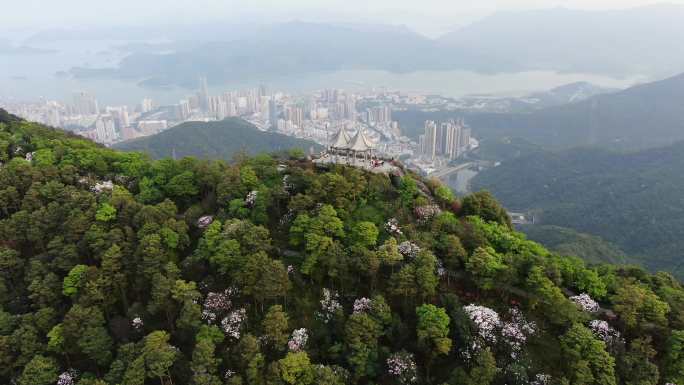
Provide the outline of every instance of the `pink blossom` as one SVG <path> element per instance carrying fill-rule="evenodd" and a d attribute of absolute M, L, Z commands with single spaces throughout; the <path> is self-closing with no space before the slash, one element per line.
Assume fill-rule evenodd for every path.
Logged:
<path fill-rule="evenodd" d="M 402 351 L 391 355 L 386 361 L 388 368 L 388 373 L 396 377 L 401 384 L 409 384 L 416 383 L 418 379 L 417 376 L 417 368 L 412 354 Z"/>
<path fill-rule="evenodd" d="M 365 312 L 371 309 L 372 304 L 372 300 L 364 297 L 362 298 L 356 299 L 353 305 L 353 314 L 356 314 Z"/>
<path fill-rule="evenodd" d="M 290 351 L 296 352 L 302 350 L 306 344 L 308 340 L 308 332 L 306 328 L 301 328 L 293 331 L 290 339 L 288 342 L 288 347 Z"/>
<path fill-rule="evenodd" d="M 328 323 L 333 318 L 336 313 L 342 309 L 342 307 L 339 301 L 339 296 L 337 293 L 330 290 L 324 287 L 323 292 L 323 297 L 320 301 L 321 307 L 322 308 L 320 312 L 317 312 L 317 316 L 322 319 L 324 323 Z"/>

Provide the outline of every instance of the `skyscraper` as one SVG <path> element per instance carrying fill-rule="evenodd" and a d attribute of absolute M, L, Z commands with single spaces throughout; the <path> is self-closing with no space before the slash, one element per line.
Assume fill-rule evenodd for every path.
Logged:
<path fill-rule="evenodd" d="M 99 108 L 98 103 L 94 96 L 86 92 L 79 92 L 74 94 L 74 106 L 75 110 L 78 114 L 85 115 L 95 115 L 99 113 Z"/>
<path fill-rule="evenodd" d="M 199 78 L 199 84 L 200 88 L 198 94 L 199 102 L 200 106 L 200 110 L 204 112 L 208 112 L 209 108 L 209 94 L 207 82 L 207 77 L 203 76 Z"/>
<path fill-rule="evenodd" d="M 268 105 L 269 121 L 271 129 L 275 131 L 277 128 L 278 114 L 276 102 L 273 97 L 269 100 Z"/>

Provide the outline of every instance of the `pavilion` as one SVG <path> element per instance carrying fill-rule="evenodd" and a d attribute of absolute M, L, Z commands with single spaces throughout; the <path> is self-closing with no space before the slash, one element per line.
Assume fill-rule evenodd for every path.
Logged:
<path fill-rule="evenodd" d="M 329 149 L 330 154 L 335 155 L 335 157 L 342 155 L 346 158 L 347 163 L 349 163 L 349 157 L 352 156 L 352 162 L 355 163 L 360 154 L 366 162 L 371 160 L 373 155 L 373 151 L 375 147 L 366 136 L 363 131 L 363 129 L 359 129 L 353 138 L 347 132 L 343 126 L 335 135 L 332 140 Z"/>

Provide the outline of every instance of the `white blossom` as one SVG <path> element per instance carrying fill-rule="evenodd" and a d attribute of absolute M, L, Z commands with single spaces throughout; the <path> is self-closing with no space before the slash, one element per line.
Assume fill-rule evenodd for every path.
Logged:
<path fill-rule="evenodd" d="M 224 373 L 224 379 L 230 379 L 236 372 L 230 369 L 227 369 Z"/>
<path fill-rule="evenodd" d="M 198 228 L 203 229 L 207 228 L 212 222 L 213 224 L 214 217 L 210 215 L 206 215 L 199 218 L 196 223 Z"/>
<path fill-rule="evenodd" d="M 384 225 L 385 229 L 389 234 L 394 235 L 401 235 L 402 233 L 401 229 L 400 229 L 398 220 L 395 218 L 390 218 Z"/>
<path fill-rule="evenodd" d="M 388 373 L 396 377 L 401 384 L 409 384 L 416 383 L 418 379 L 417 376 L 417 368 L 412 354 L 405 352 L 399 352 L 391 355 L 386 361 L 388 368 Z"/>
<path fill-rule="evenodd" d="M 246 318 L 246 310 L 243 308 L 233 311 L 221 321 L 221 325 L 224 332 L 228 335 L 234 338 L 239 339 L 241 334 L 240 330 L 243 323 Z"/>
<path fill-rule="evenodd" d="M 238 290 L 232 287 L 220 292 L 209 292 L 206 297 L 203 304 L 202 317 L 208 324 L 213 324 L 221 313 L 224 313 L 231 309 L 232 305 L 232 297 L 236 295 Z"/>
<path fill-rule="evenodd" d="M 25 155 L 25 160 L 29 162 L 33 162 L 32 161 L 35 155 L 35 152 L 30 152 Z"/>
<path fill-rule="evenodd" d="M 70 369 L 60 374 L 58 378 L 57 385 L 74 385 L 75 381 L 78 376 L 78 372 L 74 369 Z"/>
<path fill-rule="evenodd" d="M 356 314 L 363 313 L 371 309 L 372 304 L 372 300 L 364 297 L 362 298 L 356 299 L 353 305 L 353 314 Z"/>
<path fill-rule="evenodd" d="M 511 308 L 509 311 L 511 317 L 509 321 L 503 323 L 501 330 L 501 335 L 511 348 L 511 358 L 516 359 L 521 352 L 522 348 L 528 337 L 536 332 L 536 324 L 533 322 L 527 321 L 522 313 L 518 308 Z"/>
<path fill-rule="evenodd" d="M 441 209 L 436 205 L 428 205 L 424 206 L 419 206 L 414 209 L 414 213 L 420 223 L 426 223 L 429 221 L 441 212 Z"/>
<path fill-rule="evenodd" d="M 329 322 L 338 311 L 342 309 L 342 307 L 339 301 L 339 296 L 337 293 L 330 290 L 324 287 L 323 292 L 323 297 L 320 301 L 322 311 L 317 312 L 317 316 L 321 318 L 325 323 Z"/>
<path fill-rule="evenodd" d="M 421 248 L 417 245 L 409 241 L 404 241 L 398 245 L 398 251 L 405 257 L 411 258 L 415 258 L 421 250 Z"/>
<path fill-rule="evenodd" d="M 112 181 L 110 180 L 106 180 L 108 181 L 96 182 L 96 184 L 90 190 L 96 193 L 101 193 L 105 191 L 109 191 L 113 189 L 114 185 Z"/>
<path fill-rule="evenodd" d="M 592 320 L 589 325 L 594 335 L 598 338 L 604 341 L 608 345 L 612 345 L 621 342 L 622 340 L 619 332 L 610 326 L 607 321 L 601 320 Z"/>
<path fill-rule="evenodd" d="M 536 378 L 530 382 L 530 385 L 550 385 L 551 383 L 551 376 L 547 374 L 538 374 L 534 377 Z"/>
<path fill-rule="evenodd" d="M 575 296 L 570 297 L 571 302 L 572 301 L 583 310 L 590 313 L 596 313 L 599 309 L 599 304 L 595 301 L 586 293 L 582 293 L 582 294 Z"/>
<path fill-rule="evenodd" d="M 447 273 L 447 271 L 443 264 L 443 262 L 439 259 L 437 259 L 436 269 L 438 277 L 444 277 Z"/>
<path fill-rule="evenodd" d="M 253 207 L 256 202 L 257 197 L 258 195 L 258 191 L 254 190 L 250 192 L 249 192 L 245 199 L 245 204 L 249 207 Z"/>
<path fill-rule="evenodd" d="M 295 269 L 293 265 L 289 265 L 288 264 L 287 269 L 288 274 L 290 274 L 294 273 Z"/>
<path fill-rule="evenodd" d="M 134 329 L 139 330 L 144 326 L 144 323 L 141 317 L 137 316 L 136 317 L 132 319 L 131 324 Z"/>
<path fill-rule="evenodd" d="M 289 350 L 294 352 L 301 351 L 307 343 L 308 339 L 308 332 L 306 328 L 301 328 L 293 331 L 290 339 L 288 342 L 288 346 Z"/>
<path fill-rule="evenodd" d="M 497 339 L 496 332 L 501 326 L 501 321 L 497 312 L 487 307 L 471 304 L 464 307 L 464 310 L 476 327 L 478 332 L 477 336 L 486 342 L 495 343 Z"/>

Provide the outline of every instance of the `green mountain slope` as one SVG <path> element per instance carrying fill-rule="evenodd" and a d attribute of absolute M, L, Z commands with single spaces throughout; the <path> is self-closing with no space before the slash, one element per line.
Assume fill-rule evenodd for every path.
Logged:
<path fill-rule="evenodd" d="M 473 129 L 477 137 L 487 139 L 497 139 L 503 137 L 518 137 L 542 146 L 559 149 L 565 149 L 581 146 L 596 146 L 620 150 L 635 150 L 669 145 L 684 138 L 684 117 L 680 101 L 684 98 L 684 74 L 660 81 L 636 86 L 620 92 L 600 95 L 582 101 L 544 109 L 529 113 L 480 113 L 452 111 L 429 112 L 411 111 L 398 111 L 395 116 L 410 135 L 420 134 L 425 120 L 432 119 L 442 120 L 457 117 L 464 117 L 466 121 Z"/>
<path fill-rule="evenodd" d="M 114 148 L 126 151 L 139 151 L 144 152 L 156 159 L 171 157 L 174 153 L 177 158 L 191 156 L 206 159 L 224 159 L 228 160 L 238 153 L 243 151 L 249 154 L 254 154 L 276 152 L 297 149 L 308 151 L 311 147 L 320 148 L 316 143 L 306 140 L 299 139 L 280 134 L 260 131 L 250 123 L 238 118 L 229 118 L 222 121 L 212 122 L 187 122 L 158 134 L 117 144 Z"/>
<path fill-rule="evenodd" d="M 475 189 L 488 189 L 509 208 L 516 210 L 535 210 L 541 223 L 573 228 L 584 233 L 594 234 L 614 243 L 630 255 L 641 257 L 645 265 L 653 269 L 665 269 L 683 277 L 682 251 L 684 247 L 684 180 L 681 175 L 684 168 L 684 141 L 672 146 L 629 154 L 618 154 L 596 149 L 580 149 L 557 153 L 541 152 L 514 160 L 479 174 L 472 182 Z"/>
<path fill-rule="evenodd" d="M 529 239 L 539 243 L 562 255 L 577 256 L 592 264 L 603 263 L 624 264 L 628 261 L 625 253 L 616 246 L 596 236 L 577 232 L 571 229 L 558 226 L 544 225 L 521 225 L 515 227 L 520 231 L 526 234 Z"/>
<path fill-rule="evenodd" d="M 588 266 L 579 259 L 557 256 L 512 230 L 502 208 L 486 193 L 473 194 L 458 202 L 445 187 L 410 174 L 382 175 L 348 167 L 316 168 L 311 162 L 260 156 L 229 164 L 221 160 L 150 160 L 142 154 L 118 152 L 43 126 L 4 118 L 0 125 L 0 356 L 0 383 L 25 385 L 208 384 L 555 384 L 615 385 L 630 382 L 653 384 L 683 382 L 684 288 L 668 274 L 650 275 L 639 269 L 612 265 Z"/>

